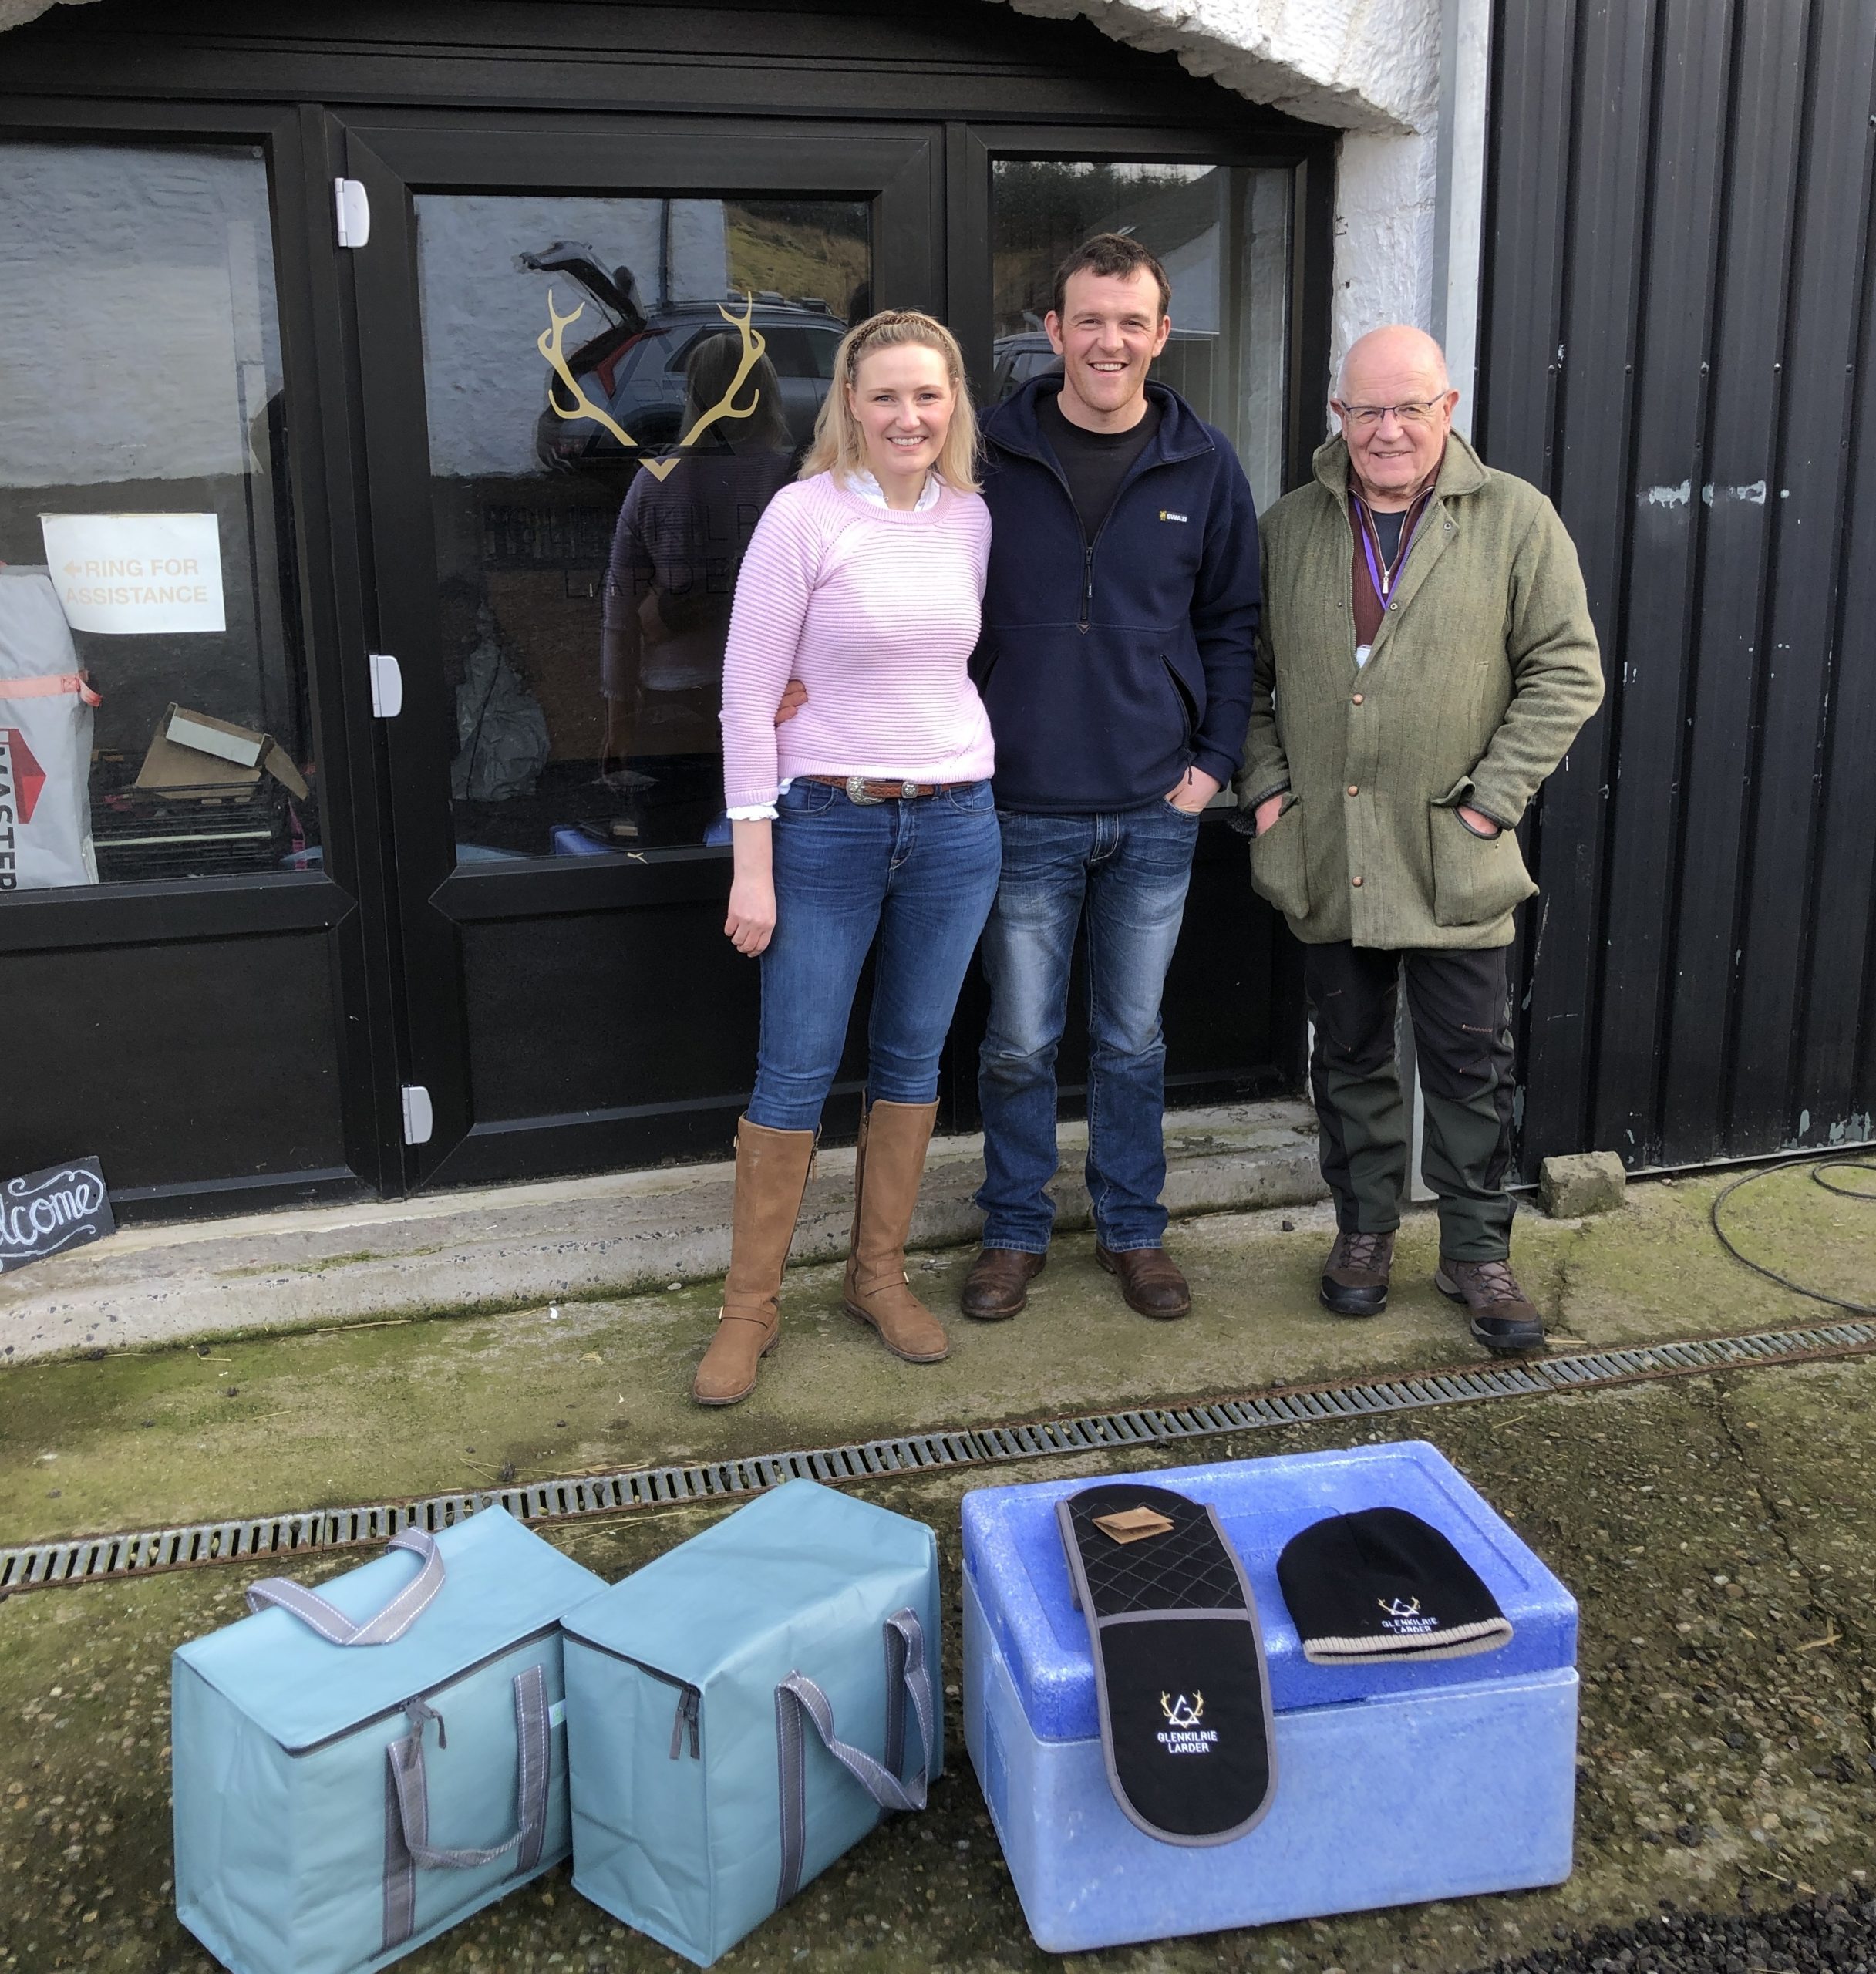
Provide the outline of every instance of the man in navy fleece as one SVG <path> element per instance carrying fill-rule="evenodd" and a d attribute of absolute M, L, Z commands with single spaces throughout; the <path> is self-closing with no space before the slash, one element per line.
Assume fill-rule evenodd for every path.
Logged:
<path fill-rule="evenodd" d="M 1184 1276 L 1164 1248 L 1162 992 L 1181 921 L 1201 811 L 1238 769 L 1247 730 L 1260 592 L 1256 516 L 1248 482 L 1228 439 L 1147 372 L 1170 334 L 1170 285 L 1158 260 L 1133 239 L 1109 233 L 1088 241 L 1059 270 L 1046 326 L 1063 368 L 1029 382 L 986 418 L 984 493 L 994 524 L 981 641 L 972 666 L 994 729 L 1002 878 L 981 950 L 992 995 L 978 1078 L 985 1137 L 982 1245 L 962 1294 L 964 1314 L 986 1321 L 1015 1316 L 1046 1258 L 1054 1210 L 1045 1188 L 1057 1169 L 1056 1058 L 1066 1021 L 1072 949 L 1086 922 L 1090 1053 L 1086 1166 L 1100 1260 L 1133 1309 L 1155 1319 L 1184 1316 L 1191 1304 Z"/>

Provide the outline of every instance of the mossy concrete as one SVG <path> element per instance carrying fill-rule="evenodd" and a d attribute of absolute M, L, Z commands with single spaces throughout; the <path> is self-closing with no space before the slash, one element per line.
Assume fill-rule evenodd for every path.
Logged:
<path fill-rule="evenodd" d="M 1079 1235 L 1060 1240 L 1024 1316 L 1000 1326 L 954 1322 L 955 1354 L 938 1367 L 902 1366 L 839 1312 L 836 1270 L 797 1268 L 786 1283 L 784 1340 L 749 1405 L 706 1414 L 683 1395 L 716 1313 L 716 1286 L 490 1317 L 441 1317 L 21 1366 L 0 1374 L 0 1540 L 487 1486 L 500 1480 L 823 1443 L 924 1425 L 976 1423 L 1476 1360 L 1460 1319 L 1430 1287 L 1437 1230 L 1430 1214 L 1409 1216 L 1388 1315 L 1366 1324 L 1330 1319 L 1314 1299 L 1329 1216 L 1311 1208 L 1188 1220 L 1172 1236 L 1195 1284 L 1196 1313 L 1182 1324 L 1150 1325 L 1127 1311 Z M 1199 1442 L 1180 1459 L 1243 1457 L 1423 1433 L 1445 1448 L 1532 1541 L 1582 1601 L 1584 1692 L 1577 1872 L 1564 1888 L 1085 1956 L 1077 1964 L 1147 1974 L 1227 1969 L 1450 1974 L 1671 1902 L 1711 1909 L 1834 1889 L 1875 1868 L 1876 1362 L 1861 1360 L 1431 1412 L 1364 1431 L 1328 1423 Z M 168 1909 L 167 1659 L 176 1643 L 234 1619 L 254 1569 L 229 1566 L 0 1601 L 0 1968 L 207 1974 Z M 889 1824 L 722 1964 L 729 1970 L 805 1966 L 1022 1974 L 1057 1964 L 1031 1947 L 953 1724 L 952 1765 L 927 1815 Z M 1520 1213 L 1515 1258 L 1564 1349 L 1828 1322 L 1833 1312 L 1741 1268 L 1715 1241 L 1706 1217 L 1721 1181 L 1633 1185 L 1623 1211 L 1575 1224 Z M 578 1898 L 560 1871 L 412 1958 L 417 1974 L 677 1967 Z M 1794 1168 L 1736 1194 L 1726 1224 L 1755 1258 L 1857 1300 L 1876 1290 L 1870 1207 L 1832 1198 Z M 958 1501 L 968 1487 L 1062 1474 L 1154 1470 L 1170 1457 L 1144 1450 L 871 1484 L 861 1491 L 938 1528 L 955 1628 Z M 693 1532 L 719 1511 L 673 1507 L 552 1531 L 551 1538 L 612 1578 Z M 969 1256 L 921 1256 L 913 1279 L 937 1307 L 949 1307 Z M 326 1555 L 304 1568 L 314 1581 L 356 1560 Z"/>
<path fill-rule="evenodd" d="M 1767 1370 L 1431 1413 L 1417 1423 L 1510 1517 L 1581 1600 L 1583 1686 L 1576 1871 L 1563 1887 L 1515 1896 L 1451 1902 L 1056 1960 L 1031 1945 L 951 1716 L 950 1768 L 926 1814 L 885 1825 L 721 1963 L 726 1972 L 834 1966 L 871 1974 L 932 1968 L 1012 1974 L 1067 1965 L 1134 1974 L 1258 1969 L 1258 1974 L 1448 1974 L 1671 1904 L 1713 1910 L 1868 1884 L 1876 1840 L 1875 1502 L 1866 1476 L 1876 1454 L 1876 1363 Z M 168 1905 L 167 1655 L 177 1642 L 237 1616 L 251 1570 L 229 1567 L 118 1585 L 16 1595 L 0 1611 L 0 1862 L 10 1888 L 0 1915 L 0 1965 L 25 1972 L 89 1966 L 117 1974 L 208 1974 L 211 1964 L 178 1928 Z M 413 1974 L 508 1974 L 552 1968 L 664 1974 L 680 1963 L 581 1900 L 563 1868 L 410 1958 Z M 704 1526 L 720 1509 L 672 1508 L 549 1532 L 557 1543 L 613 1578 Z M 948 1615 L 945 1678 L 955 1707 L 959 1497 L 988 1477 L 939 1473 L 865 1487 L 867 1496 L 939 1528 Z M 1359 1443 L 1382 1435 L 1325 1423 L 1214 1443 L 1206 1454 L 1225 1457 Z M 1027 1466 L 1026 1477 L 1155 1469 L 1169 1462 L 1146 1452 Z M 304 1571 L 311 1580 L 345 1565 L 328 1558 Z"/>
<path fill-rule="evenodd" d="M 1402 1231 L 1389 1312 L 1372 1322 L 1332 1319 L 1318 1305 L 1315 1280 L 1332 1231 L 1325 1208 L 1207 1216 L 1179 1224 L 1170 1240 L 1194 1282 L 1195 1313 L 1179 1324 L 1150 1324 L 1127 1310 L 1084 1235 L 1063 1237 L 1018 1320 L 977 1326 L 955 1315 L 968 1249 L 917 1257 L 913 1282 L 951 1322 L 952 1356 L 935 1366 L 901 1365 L 840 1310 L 837 1268 L 791 1269 L 784 1293 L 784 1336 L 749 1403 L 720 1412 L 691 1405 L 687 1383 L 716 1319 L 716 1285 L 487 1316 L 440 1316 L 16 1366 L 0 1376 L 0 1541 L 483 1488 L 500 1482 L 830 1443 L 901 1431 L 1237 1393 L 1268 1386 L 1484 1361 L 1456 1311 L 1431 1288 L 1437 1228 L 1430 1212 L 1411 1213 Z M 1741 1268 L 1713 1239 L 1706 1212 L 1719 1181 L 1636 1185 L 1623 1212 L 1571 1224 L 1521 1211 L 1515 1226 L 1516 1263 L 1565 1349 L 1827 1320 L 1831 1312 Z M 1791 1170 L 1736 1195 L 1741 1243 L 1825 1286 L 1871 1290 L 1873 1208 L 1831 1197 Z"/>

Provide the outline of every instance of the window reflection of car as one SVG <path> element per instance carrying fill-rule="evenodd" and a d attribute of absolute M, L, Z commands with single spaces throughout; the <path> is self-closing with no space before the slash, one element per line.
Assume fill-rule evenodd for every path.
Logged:
<path fill-rule="evenodd" d="M 1046 330 L 1033 327 L 997 338 L 993 345 L 994 365 L 990 397 L 992 403 L 1000 403 L 1034 377 L 1059 372 L 1062 359 L 1053 351 Z M 1175 325 L 1170 342 L 1215 342 L 1215 332 L 1182 330 Z"/>
<path fill-rule="evenodd" d="M 606 314 L 608 325 L 569 353 L 568 366 L 586 394 L 648 452 L 676 445 L 682 439 L 687 361 L 699 339 L 726 330 L 723 307 L 739 320 L 749 301 L 739 292 L 715 300 L 682 300 L 642 309 L 629 270 L 621 268 L 608 279 L 587 250 L 562 244 L 542 254 L 522 256 L 522 264 L 540 271 L 570 275 Z M 754 298 L 752 323 L 761 333 L 778 382 L 781 413 L 795 447 L 806 444 L 833 376 L 835 353 L 846 325 L 820 298 L 758 291 Z M 565 471 L 619 457 L 624 450 L 615 436 L 588 419 L 563 419 L 552 406 L 568 403 L 564 385 L 549 373 L 548 397 L 536 426 L 536 455 L 549 470 Z"/>

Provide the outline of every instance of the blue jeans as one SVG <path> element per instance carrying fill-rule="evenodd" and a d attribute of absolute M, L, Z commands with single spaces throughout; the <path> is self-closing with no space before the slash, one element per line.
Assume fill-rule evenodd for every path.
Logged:
<path fill-rule="evenodd" d="M 799 780 L 778 799 L 773 847 L 777 923 L 762 958 L 760 1036 L 756 1083 L 746 1113 L 752 1123 L 779 1130 L 817 1127 L 843 1055 L 856 988 L 867 952 L 878 942 L 869 1029 L 868 1100 L 921 1105 L 936 1099 L 939 1059 L 969 960 L 997 888 L 1001 844 L 989 783 L 977 782 L 935 796 L 874 804 L 855 803 L 841 789 Z"/>
<path fill-rule="evenodd" d="M 1158 1198 L 1164 1185 L 1163 986 L 1179 933 L 1200 821 L 1162 800 L 1117 813 L 1071 817 L 1002 813 L 1003 872 L 981 950 L 992 999 L 980 1059 L 979 1090 L 985 1138 L 985 1177 L 976 1201 L 985 1213 L 984 1245 L 1040 1254 L 1049 1246 L 1054 1208 L 1045 1189 L 1057 1170 L 1056 1058 L 1066 1022 L 1072 952 L 1085 913 L 1090 1063 L 1086 1174 L 1099 1242 L 1112 1252 L 1161 1245 L 1167 1215 Z"/>

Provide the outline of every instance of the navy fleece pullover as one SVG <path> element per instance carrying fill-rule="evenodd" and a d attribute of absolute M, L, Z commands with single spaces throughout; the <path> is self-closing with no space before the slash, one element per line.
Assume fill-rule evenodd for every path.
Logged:
<path fill-rule="evenodd" d="M 1229 441 L 1166 386 L 1147 385 L 1160 414 L 1159 429 L 1127 475 L 1097 536 L 1086 538 L 1063 473 L 1036 417 L 1039 399 L 1062 388 L 1059 376 L 1034 379 L 987 416 L 983 491 L 993 522 L 982 632 L 972 665 L 995 735 L 995 801 L 1006 810 L 1072 814 L 1123 809 L 1166 796 L 1191 764 L 1227 784 L 1239 766 L 1248 719 L 1260 591 L 1257 524 L 1250 487 Z"/>

